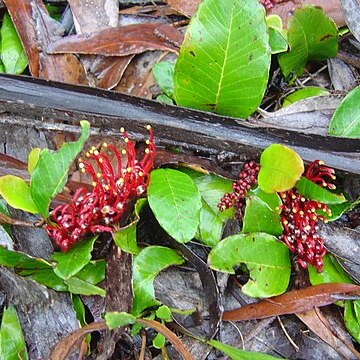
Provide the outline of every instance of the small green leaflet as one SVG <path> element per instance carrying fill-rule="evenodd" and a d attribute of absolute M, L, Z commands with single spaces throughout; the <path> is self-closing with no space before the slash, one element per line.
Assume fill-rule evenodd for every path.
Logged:
<path fill-rule="evenodd" d="M 105 320 L 107 325 L 110 330 L 116 329 L 116 328 L 131 324 L 135 324 L 136 322 L 136 318 L 132 315 L 128 313 L 124 312 L 109 312 L 105 314 Z"/>
<path fill-rule="evenodd" d="M 159 169 L 151 172 L 150 179 L 150 183 L 147 191 L 149 204 L 157 220 L 166 232 L 179 242 L 184 243 L 188 242 L 194 237 L 199 225 L 201 205 L 201 199 L 200 194 L 193 181 L 188 175 L 179 171 L 171 169 Z"/>
<path fill-rule="evenodd" d="M 76 277 L 72 277 L 64 281 L 68 287 L 68 291 L 75 294 L 90 296 L 91 295 L 98 295 L 104 297 L 105 297 L 106 293 L 107 292 L 103 289 L 87 282 Z"/>
<path fill-rule="evenodd" d="M 0 358 L 4 360 L 26 360 L 28 359 L 25 341 L 22 332 L 22 330 L 16 310 L 14 306 L 9 306 L 8 308 L 4 308 L 0 332 Z"/>
<path fill-rule="evenodd" d="M 284 98 L 282 106 L 283 108 L 303 99 L 313 97 L 329 95 L 329 92 L 325 89 L 320 87 L 310 86 L 295 91 L 288 95 Z"/>
<path fill-rule="evenodd" d="M 15 28 L 9 15 L 5 12 L 3 19 L 1 29 L 1 60 L 4 66 L 5 73 L 16 74 L 21 74 L 25 69 L 28 63 L 26 55 L 22 45 Z"/>
<path fill-rule="evenodd" d="M 356 300 L 358 301 L 346 301 L 345 306 L 344 319 L 345 325 L 347 329 L 356 342 L 360 343 L 360 301 Z"/>
<path fill-rule="evenodd" d="M 293 188 L 296 182 L 297 182 L 304 171 L 304 165 L 302 160 L 296 152 L 290 148 L 280 144 L 272 144 L 262 152 L 260 160 L 260 170 L 258 176 L 258 183 L 261 190 L 268 193 L 285 191 Z"/>
<path fill-rule="evenodd" d="M 84 144 L 88 138 L 90 133 L 90 124 L 86 121 L 81 121 L 82 132 L 78 141 L 63 144 L 59 150 L 53 152 L 47 149 L 41 151 L 37 164 L 33 171 L 30 183 L 30 189 L 31 195 L 39 211 L 44 218 L 48 217 L 48 209 L 51 199 L 62 190 L 67 180 L 69 167 L 75 158 L 82 149 Z"/>
<path fill-rule="evenodd" d="M 266 354 L 246 351 L 241 350 L 212 339 L 206 343 L 221 351 L 231 359 L 234 360 L 274 360 L 279 359 Z"/>
<path fill-rule="evenodd" d="M 152 342 L 154 347 L 158 349 L 160 349 L 164 347 L 166 343 L 166 339 L 162 334 L 158 333 L 155 337 Z"/>
<path fill-rule="evenodd" d="M 172 265 L 179 265 L 184 262 L 183 258 L 177 254 L 174 250 L 165 247 L 157 246 L 152 246 L 143 249 L 134 259 L 133 266 L 133 286 L 134 296 L 132 314 L 136 316 L 140 315 L 142 311 L 151 306 L 160 304 L 155 298 L 153 282 L 159 272 Z"/>
<path fill-rule="evenodd" d="M 153 69 L 152 69 L 154 77 L 160 88 L 166 96 L 167 96 L 172 99 L 173 99 L 174 95 L 174 70 L 175 64 L 165 61 L 164 61 L 154 65 Z"/>
<path fill-rule="evenodd" d="M 336 25 L 333 20 L 328 17 L 321 8 L 306 5 L 300 8 L 296 8 L 294 14 L 290 19 L 288 25 L 287 39 L 290 47 L 290 52 L 279 54 L 278 59 L 282 72 L 287 79 L 291 80 L 303 73 L 306 63 L 310 60 L 325 60 L 328 58 L 336 56 L 338 49 L 338 34 Z"/>
<path fill-rule="evenodd" d="M 277 15 L 270 15 L 266 17 L 266 23 L 268 27 L 269 33 L 269 42 L 271 49 L 272 54 L 275 54 L 287 51 L 288 47 L 287 38 L 287 31 L 283 29 L 282 19 Z"/>
<path fill-rule="evenodd" d="M 175 68 L 174 87 L 175 100 L 178 105 L 236 117 L 246 118 L 257 109 L 263 97 L 268 80 L 271 54 L 265 17 L 265 12 L 258 0 L 229 0 L 225 1 L 213 0 L 206 0 L 201 2 L 188 27 Z"/>
<path fill-rule="evenodd" d="M 268 297 L 281 294 L 286 291 L 289 281 L 291 268 L 288 248 L 273 236 L 265 233 L 255 233 L 253 234 L 243 234 L 231 236 L 223 240 L 215 247 L 211 251 L 208 258 L 208 263 L 211 268 L 218 271 L 234 274 L 234 266 L 245 264 L 250 272 L 250 280 L 242 287 L 242 291 L 247 295 L 254 297 Z"/>
<path fill-rule="evenodd" d="M 360 85 L 347 94 L 338 107 L 335 112 L 331 120 L 329 127 L 329 134 L 335 136 L 345 137 L 352 138 L 360 138 Z"/>

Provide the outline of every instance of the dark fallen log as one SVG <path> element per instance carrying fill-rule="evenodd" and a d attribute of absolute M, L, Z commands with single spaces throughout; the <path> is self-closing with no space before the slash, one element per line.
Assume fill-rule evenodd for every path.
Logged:
<path fill-rule="evenodd" d="M 162 105 L 156 102 L 128 96 L 114 92 L 85 87 L 69 85 L 22 76 L 0 75 L 0 112 L 4 113 L 0 118 L 0 123 L 9 123 L 41 129 L 76 131 L 70 124 L 77 124 L 80 119 L 88 119 L 96 131 L 108 135 L 118 134 L 118 129 L 123 125 L 135 139 L 144 138 L 144 126 L 149 123 L 153 126 L 158 144 L 166 146 L 178 146 L 215 155 L 224 153 L 243 158 L 256 158 L 264 148 L 273 143 L 281 143 L 292 147 L 306 161 L 321 159 L 328 165 L 340 170 L 355 174 L 360 174 L 360 140 L 339 138 L 327 136 L 305 134 L 300 132 L 255 125 L 248 121 L 215 115 L 210 113 L 171 106 Z"/>

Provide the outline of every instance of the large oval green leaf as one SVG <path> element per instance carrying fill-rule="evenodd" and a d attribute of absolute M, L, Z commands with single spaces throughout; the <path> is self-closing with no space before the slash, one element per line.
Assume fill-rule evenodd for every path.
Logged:
<path fill-rule="evenodd" d="M 290 48 L 290 52 L 280 54 L 278 58 L 280 66 L 285 78 L 291 79 L 302 74 L 308 60 L 324 60 L 328 58 L 333 57 L 337 54 L 338 48 L 338 42 L 337 40 L 338 34 L 336 25 L 333 20 L 328 17 L 320 7 L 306 6 L 295 10 L 293 17 L 289 20 L 287 38 Z"/>
<path fill-rule="evenodd" d="M 304 165 L 302 160 L 296 152 L 290 148 L 279 144 L 272 144 L 263 151 L 260 160 L 260 170 L 258 176 L 259 187 L 264 191 L 269 193 L 285 191 L 291 189 L 299 179 L 304 170 Z"/>
<path fill-rule="evenodd" d="M 205 0 L 199 6 L 198 10 L 190 22 L 175 68 L 175 83 L 174 94 L 177 105 L 215 112 L 226 115 L 246 118 L 258 108 L 266 88 L 271 56 L 264 10 L 258 0 Z"/>
<path fill-rule="evenodd" d="M 151 172 L 151 178 L 147 193 L 149 204 L 156 218 L 165 231 L 176 240 L 183 243 L 190 241 L 195 235 L 199 225 L 200 211 L 202 206 L 200 194 L 192 179 L 186 174 L 172 169 L 159 169 Z"/>
<path fill-rule="evenodd" d="M 354 138 L 360 138 L 360 85 L 347 94 L 347 95 L 342 101 L 339 106 L 336 110 L 331 120 L 329 127 L 329 134 L 336 136 Z"/>
<path fill-rule="evenodd" d="M 151 246 L 146 248 L 145 248 L 134 258 L 133 269 L 133 283 L 134 297 L 132 310 L 132 314 L 136 316 L 148 307 L 160 304 L 155 298 L 155 294 L 153 282 L 159 272 L 172 265 L 179 265 L 184 262 L 183 258 L 177 254 L 175 250 L 160 246 Z"/>
<path fill-rule="evenodd" d="M 211 250 L 208 259 L 209 266 L 215 270 L 231 273 L 234 273 L 234 266 L 244 263 L 250 272 L 250 280 L 242 287 L 242 291 L 246 294 L 253 297 L 268 297 L 278 295 L 286 291 L 289 282 L 291 266 L 288 248 L 273 236 L 265 233 L 255 233 L 253 234 L 242 234 L 228 237 L 219 243 L 216 247 Z"/>

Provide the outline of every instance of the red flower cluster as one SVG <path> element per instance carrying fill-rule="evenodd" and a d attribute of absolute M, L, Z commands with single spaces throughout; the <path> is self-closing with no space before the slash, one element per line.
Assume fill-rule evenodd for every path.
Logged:
<path fill-rule="evenodd" d="M 260 0 L 260 2 L 264 7 L 266 10 L 267 11 L 274 7 L 277 4 L 289 1 L 291 0 Z"/>
<path fill-rule="evenodd" d="M 90 193 L 86 188 L 79 188 L 73 196 L 72 203 L 59 206 L 52 211 L 50 215 L 51 224 L 46 226 L 46 231 L 60 249 L 66 253 L 76 242 L 80 241 L 85 234 L 101 232 L 111 232 L 115 229 L 111 226 L 116 223 L 124 213 L 130 200 L 138 197 L 146 191 L 149 181 L 149 173 L 153 165 L 155 150 L 152 128 L 148 126 L 147 128 L 150 134 L 149 140 L 145 141 L 147 145 L 143 158 L 139 161 L 137 160 L 135 146 L 125 131 L 121 129 L 125 143 L 125 147 L 120 154 L 114 145 L 104 143 L 103 147 L 109 149 L 115 156 L 117 167 L 116 171 L 111 163 L 109 157 L 104 153 L 93 148 L 86 153 L 86 157 L 93 160 L 98 165 L 98 173 L 90 161 L 79 159 L 79 167 L 82 173 L 86 173 L 91 176 L 93 189 Z M 123 156 L 126 156 L 126 166 L 123 162 Z"/>
<path fill-rule="evenodd" d="M 323 264 L 322 259 L 326 252 L 324 245 L 324 240 L 317 234 L 318 230 L 318 221 L 327 221 L 323 213 L 332 214 L 327 205 L 313 200 L 307 199 L 296 190 L 292 189 L 285 192 L 279 193 L 282 201 L 280 217 L 284 230 L 280 238 L 289 248 L 291 252 L 297 253 L 298 262 L 302 267 L 306 268 L 308 262 L 316 267 L 318 272 L 322 272 Z M 239 175 L 239 179 L 233 182 L 233 193 L 227 193 L 222 197 L 218 206 L 221 211 L 233 206 L 236 211 L 236 218 L 242 219 L 242 209 L 245 204 L 245 198 L 247 193 L 257 182 L 257 177 L 260 166 L 252 161 L 245 164 Z M 323 162 L 317 160 L 309 165 L 304 175 L 308 179 L 321 186 L 332 189 L 336 187 L 330 182 L 335 179 L 334 170 L 328 167 L 324 166 Z"/>
<path fill-rule="evenodd" d="M 249 161 L 244 163 L 243 167 L 238 176 L 238 180 L 234 181 L 232 187 L 234 192 L 224 194 L 219 203 L 218 208 L 222 211 L 231 207 L 234 207 L 236 216 L 237 219 L 241 220 L 243 215 L 242 210 L 245 204 L 245 198 L 247 193 L 257 182 L 257 178 L 260 167 L 260 165 L 253 161 Z"/>

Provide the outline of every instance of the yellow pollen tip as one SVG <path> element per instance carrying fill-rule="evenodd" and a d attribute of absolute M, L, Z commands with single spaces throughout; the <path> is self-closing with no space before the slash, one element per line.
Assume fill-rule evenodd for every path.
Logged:
<path fill-rule="evenodd" d="M 133 168 L 129 167 L 125 170 L 129 173 L 133 170 L 131 169 Z"/>
<path fill-rule="evenodd" d="M 322 186 L 325 187 L 327 187 L 328 184 L 325 182 L 323 182 Z"/>
<path fill-rule="evenodd" d="M 292 195 L 291 197 L 292 199 L 296 199 L 296 195 Z"/>
<path fill-rule="evenodd" d="M 121 183 L 124 183 L 124 178 L 119 178 L 119 180 L 117 180 Z"/>
<path fill-rule="evenodd" d="M 300 215 L 304 215 L 304 212 L 302 211 L 299 212 Z"/>
<path fill-rule="evenodd" d="M 148 146 L 150 144 L 150 140 L 146 140 L 145 142 Z"/>
<path fill-rule="evenodd" d="M 101 158 L 98 159 L 99 163 L 103 163 L 104 160 Z"/>
<path fill-rule="evenodd" d="M 295 208 L 293 208 L 292 211 L 293 213 L 297 213 L 297 209 Z"/>
<path fill-rule="evenodd" d="M 81 159 L 80 157 L 78 160 L 79 163 L 83 161 L 82 157 Z"/>
<path fill-rule="evenodd" d="M 85 167 L 84 163 L 80 162 L 79 164 L 79 168 L 82 169 Z"/>
<path fill-rule="evenodd" d="M 95 145 L 94 147 L 93 145 L 91 148 L 92 151 L 95 151 L 96 149 Z"/>
<path fill-rule="evenodd" d="M 300 200 L 302 201 L 300 202 L 305 202 L 306 199 L 303 197 L 302 196 Z"/>
<path fill-rule="evenodd" d="M 84 168 L 83 167 L 80 171 L 82 172 L 80 173 L 85 173 L 86 172 Z"/>
<path fill-rule="evenodd" d="M 328 223 L 328 219 L 325 218 L 324 221 L 324 223 Z"/>
<path fill-rule="evenodd" d="M 312 218 L 313 221 L 316 221 L 317 220 L 317 216 L 315 214 Z"/>
<path fill-rule="evenodd" d="M 125 149 L 124 149 L 120 152 L 124 155 L 127 153 Z"/>
<path fill-rule="evenodd" d="M 324 165 L 324 162 L 320 160 L 318 163 L 320 165 Z"/>
<path fill-rule="evenodd" d="M 97 178 L 101 178 L 102 174 L 101 173 L 97 173 L 96 176 Z"/>
<path fill-rule="evenodd" d="M 152 129 L 151 125 L 147 125 L 146 128 L 148 131 Z"/>
<path fill-rule="evenodd" d="M 89 154 L 93 155 L 94 153 L 95 152 L 91 149 L 90 151 L 89 149 Z"/>
<path fill-rule="evenodd" d="M 104 188 L 106 191 L 110 190 L 110 186 L 109 185 L 105 185 Z"/>
<path fill-rule="evenodd" d="M 105 142 L 101 145 L 106 148 L 107 146 L 108 148 L 108 144 Z"/>
<path fill-rule="evenodd" d="M 288 225 L 288 221 L 286 220 L 284 220 L 283 223 L 284 225 Z"/>
<path fill-rule="evenodd" d="M 86 152 L 85 156 L 88 157 L 90 157 L 90 153 L 88 152 Z"/>
<path fill-rule="evenodd" d="M 100 155 L 99 154 L 98 150 L 94 150 L 94 155 L 96 156 Z"/>
<path fill-rule="evenodd" d="M 97 184 L 94 180 L 92 183 L 93 188 L 94 186 L 95 188 Z"/>
<path fill-rule="evenodd" d="M 122 126 L 120 129 L 121 134 L 122 133 L 126 132 L 125 131 L 125 130 Z"/>
<path fill-rule="evenodd" d="M 150 152 L 150 151 L 147 147 L 145 150 L 146 155 L 147 154 L 151 153 Z"/>
<path fill-rule="evenodd" d="M 141 178 L 143 176 L 143 172 L 140 171 L 138 174 Z"/>
<path fill-rule="evenodd" d="M 316 211 L 316 209 L 315 208 L 311 208 L 311 212 L 315 213 Z"/>
<path fill-rule="evenodd" d="M 125 143 L 128 143 L 129 141 L 128 137 L 127 139 L 126 137 L 124 140 Z"/>

